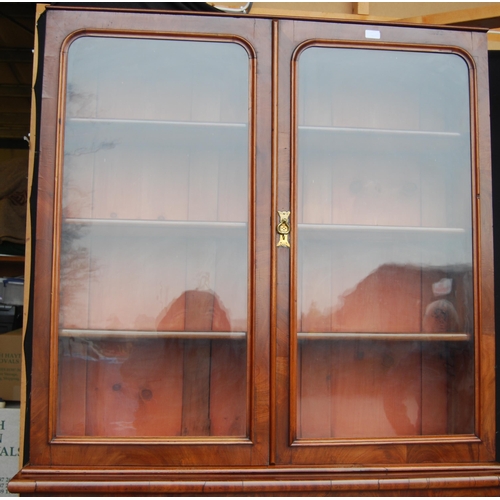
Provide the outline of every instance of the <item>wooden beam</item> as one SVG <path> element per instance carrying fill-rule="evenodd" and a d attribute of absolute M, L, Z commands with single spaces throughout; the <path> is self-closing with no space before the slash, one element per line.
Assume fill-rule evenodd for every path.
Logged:
<path fill-rule="evenodd" d="M 432 14 L 400 19 L 401 22 L 424 24 L 451 25 L 459 25 L 475 27 L 489 27 L 491 28 L 500 26 L 500 3 L 496 3 L 488 6 L 477 7 L 473 8 L 446 12 Z"/>
<path fill-rule="evenodd" d="M 369 14 L 369 2 L 355 2 L 353 5 L 353 13 L 359 15 L 364 15 L 368 16 Z"/>
<path fill-rule="evenodd" d="M 500 30 L 496 31 L 490 31 L 487 36 L 488 40 L 488 50 L 500 50 Z"/>
<path fill-rule="evenodd" d="M 381 21 L 381 22 L 397 20 L 397 17 L 377 16 L 355 14 L 339 13 L 320 11 L 314 11 L 294 9 L 285 7 L 281 8 L 274 8 L 260 7 L 258 2 L 253 4 L 249 15 L 278 16 L 304 18 L 327 19 L 352 20 L 364 20 Z M 283 5 L 294 5 L 292 4 L 284 3 Z"/>

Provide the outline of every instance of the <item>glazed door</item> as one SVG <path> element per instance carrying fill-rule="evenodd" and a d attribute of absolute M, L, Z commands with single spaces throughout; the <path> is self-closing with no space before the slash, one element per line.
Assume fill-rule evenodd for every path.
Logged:
<path fill-rule="evenodd" d="M 422 459 L 440 461 L 437 443 L 444 443 L 463 460 L 473 460 L 476 452 L 460 442 L 478 442 L 477 397 L 475 354 L 480 336 L 474 318 L 477 305 L 477 262 L 474 258 L 476 180 L 474 129 L 474 62 L 465 52 L 418 44 L 418 34 L 411 42 L 401 29 L 315 25 L 283 22 L 280 75 L 290 75 L 290 109 L 280 109 L 283 127 L 287 112 L 291 118 L 290 134 L 284 134 L 279 153 L 286 158 L 285 141 L 290 140 L 290 171 L 280 170 L 280 176 L 289 177 L 291 190 L 280 192 L 277 209 L 291 212 L 290 249 L 278 242 L 277 252 L 278 274 L 290 269 L 290 282 L 278 288 L 278 303 L 289 304 L 290 317 L 278 317 L 277 358 L 284 361 L 278 372 L 278 391 L 284 404 L 277 406 L 278 462 L 329 464 L 348 463 L 403 463 Z M 287 100 L 283 81 L 279 96 Z"/>
<path fill-rule="evenodd" d="M 268 425 L 262 407 L 267 405 L 267 381 L 256 374 L 268 373 L 269 305 L 257 302 L 270 295 L 267 281 L 270 204 L 270 176 L 257 156 L 256 143 L 264 156 L 271 141 L 267 81 L 257 78 L 257 73 L 270 74 L 269 23 L 237 22 L 238 26 L 224 21 L 205 24 L 195 16 L 184 19 L 179 32 L 177 18 L 150 15 L 106 18 L 105 14 L 86 13 L 89 29 L 83 33 L 66 28 L 60 46 L 62 79 L 60 89 L 55 229 L 51 357 L 57 369 L 52 380 L 49 422 L 53 449 L 58 450 L 68 465 L 68 448 L 77 443 L 92 447 L 96 464 L 137 465 L 154 449 L 156 464 L 185 465 L 266 464 Z"/>

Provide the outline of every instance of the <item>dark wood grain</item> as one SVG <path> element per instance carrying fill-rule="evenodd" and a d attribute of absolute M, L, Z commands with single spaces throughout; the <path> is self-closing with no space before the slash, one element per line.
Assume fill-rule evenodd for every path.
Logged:
<path fill-rule="evenodd" d="M 96 470 L 84 476 L 81 471 L 61 471 L 56 475 L 44 469 L 24 470 L 24 478 L 17 476 L 10 484 L 13 491 L 29 495 L 98 494 L 128 494 L 155 495 L 164 494 L 177 495 L 181 494 L 198 495 L 215 494 L 221 496 L 364 496 L 498 496 L 500 481 L 499 468 L 489 470 L 468 468 L 459 471 L 447 465 L 442 465 L 431 474 L 428 467 L 422 470 L 400 468 L 373 469 L 365 472 L 359 470 L 349 473 L 346 469 L 336 472 L 331 469 L 303 469 L 299 472 L 287 469 L 263 470 L 251 472 L 244 469 L 235 470 L 230 474 L 215 470 L 207 470 L 181 475 L 163 470 L 131 470 L 126 477 L 120 477 L 117 470 L 103 471 Z"/>

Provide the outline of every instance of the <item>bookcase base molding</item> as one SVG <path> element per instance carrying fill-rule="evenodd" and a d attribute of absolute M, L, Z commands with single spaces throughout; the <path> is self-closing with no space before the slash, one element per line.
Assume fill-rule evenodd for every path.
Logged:
<path fill-rule="evenodd" d="M 160 470 L 95 470 L 89 469 L 84 472 L 73 469 L 44 470 L 40 468 L 27 468 L 20 472 L 11 483 L 11 491 L 26 496 L 78 495 L 87 496 L 108 494 L 125 495 L 143 495 L 242 496 L 264 495 L 269 496 L 298 496 L 302 495 L 335 496 L 498 496 L 500 489 L 500 466 L 473 466 L 456 467 L 441 465 L 409 468 L 402 467 L 392 468 L 363 467 L 352 470 L 348 468 L 332 469 L 285 468 L 271 467 L 252 470 L 238 469 L 193 470 L 184 472 Z"/>

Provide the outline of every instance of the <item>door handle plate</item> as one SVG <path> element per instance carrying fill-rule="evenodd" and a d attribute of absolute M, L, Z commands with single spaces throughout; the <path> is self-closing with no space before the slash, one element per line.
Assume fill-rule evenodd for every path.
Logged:
<path fill-rule="evenodd" d="M 290 244 L 288 240 L 288 235 L 290 232 L 290 222 L 289 224 L 290 211 L 278 211 L 279 221 L 277 227 L 277 231 L 280 236 L 277 245 L 279 247 L 281 246 L 290 248 Z"/>

